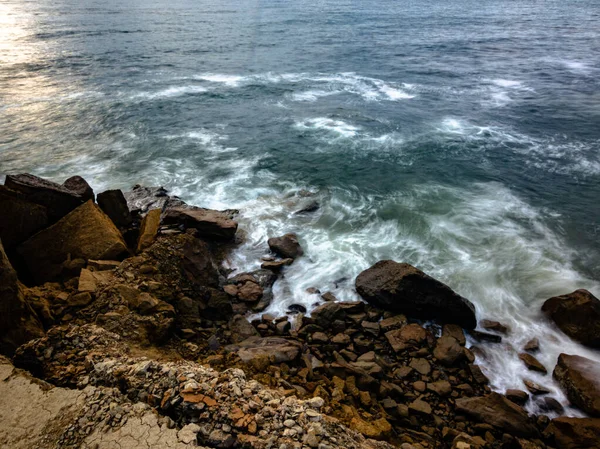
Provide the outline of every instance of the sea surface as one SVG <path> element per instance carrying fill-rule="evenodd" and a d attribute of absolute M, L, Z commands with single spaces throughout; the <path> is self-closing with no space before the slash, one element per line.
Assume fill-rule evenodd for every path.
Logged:
<path fill-rule="evenodd" d="M 311 308 L 320 298 L 305 291 L 312 286 L 345 300 L 355 300 L 354 276 L 378 260 L 387 258 L 414 264 L 473 301 L 479 317 L 497 320 L 512 328 L 502 345 L 483 345 L 486 356 L 478 359 L 497 391 L 523 387 L 523 377 L 550 386 L 556 399 L 567 402 L 552 378 L 527 371 L 516 356 L 525 342 L 536 336 L 541 342 L 540 360 L 551 372 L 560 351 L 600 359 L 600 355 L 573 342 L 542 317 L 540 306 L 546 298 L 585 287 L 600 297 L 600 5 L 597 0 L 432 0 L 424 3 L 405 0 L 269 0 L 132 0 L 128 1 L 2 0 L 0 4 L 0 174 L 29 172 L 61 182 L 75 173 L 84 176 L 98 192 L 108 188 L 128 189 L 134 184 L 163 185 L 190 203 L 211 208 L 240 208 L 240 226 L 247 234 L 247 241 L 227 263 L 238 272 L 257 268 L 268 251 L 267 237 L 296 231 L 307 254 L 292 265 L 275 287 L 275 300 L 267 311 L 281 314 L 294 302 Z M 314 213 L 296 213 L 316 201 L 320 207 Z"/>

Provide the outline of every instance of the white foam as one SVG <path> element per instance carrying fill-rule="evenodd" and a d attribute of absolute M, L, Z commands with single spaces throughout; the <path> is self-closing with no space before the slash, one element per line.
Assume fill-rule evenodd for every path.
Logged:
<path fill-rule="evenodd" d="M 359 130 L 360 127 L 349 124 L 341 120 L 337 120 L 323 117 L 318 117 L 295 123 L 296 128 L 303 129 L 322 130 L 336 134 L 339 136 L 347 138 L 355 136 Z"/>
<path fill-rule="evenodd" d="M 502 79 L 496 79 L 492 80 L 492 83 L 500 87 L 509 88 L 515 88 L 522 87 L 522 82 L 514 80 Z"/>
<path fill-rule="evenodd" d="M 133 98 L 147 99 L 149 100 L 161 98 L 171 98 L 190 94 L 203 93 L 209 91 L 206 87 L 195 85 L 188 85 L 184 86 L 173 86 L 159 91 L 153 92 L 141 92 L 134 95 Z"/>
<path fill-rule="evenodd" d="M 304 102 L 313 102 L 318 100 L 319 98 L 334 95 L 340 93 L 340 91 L 311 90 L 301 92 L 293 93 L 290 97 L 293 101 Z"/>
<path fill-rule="evenodd" d="M 196 75 L 192 78 L 207 81 L 213 83 L 221 83 L 231 87 L 236 87 L 240 85 L 246 78 L 246 77 L 238 75 L 219 74 L 213 73 L 208 73 L 204 74 Z"/>

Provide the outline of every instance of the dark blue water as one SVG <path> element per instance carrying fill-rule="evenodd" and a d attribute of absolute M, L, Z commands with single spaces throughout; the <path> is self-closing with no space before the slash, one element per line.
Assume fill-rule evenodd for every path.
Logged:
<path fill-rule="evenodd" d="M 355 298 L 351 281 L 360 270 L 385 257 L 419 265 L 473 300 L 481 317 L 500 319 L 516 329 L 509 340 L 516 348 L 533 335 L 550 340 L 540 359 L 551 368 L 560 349 L 591 355 L 552 328 L 538 313 L 541 300 L 582 286 L 600 295 L 600 206 L 600 5 L 595 1 L 533 1 L 463 0 L 412 2 L 402 0 L 360 1 L 82 1 L 35 1 L 5 1 L 0 4 L 0 173 L 30 172 L 60 181 L 74 174 L 84 175 L 97 190 L 141 184 L 164 185 L 191 202 L 211 207 L 240 207 L 248 241 L 228 262 L 239 270 L 257 267 L 269 235 L 296 230 L 307 250 L 307 257 L 293 265 L 278 284 L 273 311 L 283 311 L 292 301 L 312 305 L 316 300 L 304 290 L 313 285 L 345 299 Z M 496 388 L 520 387 L 521 366 L 517 357 L 489 349 L 488 372 L 494 374 Z M 314 198 L 321 206 L 318 212 L 302 216 L 294 213 Z"/>

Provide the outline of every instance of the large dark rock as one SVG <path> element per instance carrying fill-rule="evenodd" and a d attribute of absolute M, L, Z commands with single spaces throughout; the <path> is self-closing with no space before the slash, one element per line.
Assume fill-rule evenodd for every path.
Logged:
<path fill-rule="evenodd" d="M 442 322 L 456 324 L 468 329 L 474 329 L 477 324 L 474 306 L 470 301 L 460 296 L 447 286 L 433 278 L 411 265 L 388 260 L 383 260 L 359 274 L 355 283 L 357 292 L 369 303 L 376 307 L 395 312 L 405 313 L 409 316 L 427 319 L 435 319 Z"/>
<path fill-rule="evenodd" d="M 581 289 L 568 294 L 551 298 L 545 301 L 541 310 L 547 314 L 565 334 L 585 345 L 595 348 L 600 348 L 600 300 L 586 290 Z"/>
<path fill-rule="evenodd" d="M 26 302 L 23 293 L 23 289 L 18 280 L 16 272 L 12 267 L 4 251 L 1 240 L 0 242 L 0 353 L 7 355 L 12 356 L 17 347 L 31 339 L 40 337 L 44 335 L 43 327 L 35 313 Z"/>
<path fill-rule="evenodd" d="M 121 229 L 126 228 L 132 223 L 132 218 L 125 198 L 121 190 L 115 189 L 117 190 L 107 190 L 97 195 L 97 202 L 99 206 L 111 219 L 116 226 Z"/>
<path fill-rule="evenodd" d="M 5 182 L 5 186 L 12 190 L 23 194 L 26 200 L 46 207 L 48 219 L 50 223 L 55 222 L 76 208 L 84 202 L 83 198 L 78 194 L 61 185 L 38 177 L 30 174 L 21 174 L 17 175 L 7 175 Z"/>
<path fill-rule="evenodd" d="M 544 434 L 552 446 L 558 449 L 600 449 L 600 418 L 576 418 L 560 417 L 552 420 L 544 432 Z"/>
<path fill-rule="evenodd" d="M 63 183 L 63 187 L 64 187 L 76 194 L 80 196 L 83 201 L 94 200 L 95 198 L 94 191 L 84 178 L 80 176 L 74 176 L 69 178 Z"/>
<path fill-rule="evenodd" d="M 237 222 L 231 219 L 231 214 L 219 211 L 206 209 L 199 209 L 173 208 L 165 211 L 162 220 L 163 224 L 168 225 L 179 225 L 185 228 L 192 228 L 196 229 L 199 237 L 203 238 L 223 240 L 229 240 L 233 239 L 237 230 Z"/>
<path fill-rule="evenodd" d="M 469 398 L 461 398 L 456 400 L 456 409 L 457 413 L 463 413 L 480 422 L 486 423 L 504 431 L 518 436 L 527 437 L 536 436 L 538 432 L 535 426 L 524 409 L 519 406 L 502 395 L 493 392 L 485 396 Z"/>
<path fill-rule="evenodd" d="M 176 196 L 170 196 L 165 188 L 161 187 L 147 187 L 135 185 L 132 190 L 124 193 L 130 211 L 138 212 L 144 214 L 153 209 L 165 210 L 170 208 L 185 207 L 187 204 Z"/>
<path fill-rule="evenodd" d="M 590 415 L 600 417 L 600 364 L 586 358 L 574 355 L 560 354 L 553 375 L 558 381 L 571 403 Z"/>
<path fill-rule="evenodd" d="M 24 195 L 10 189 L 5 186 L 0 186 L 0 236 L 5 248 L 9 253 L 18 245 L 34 234 L 48 225 L 47 209 L 43 206 L 26 200 Z"/>
<path fill-rule="evenodd" d="M 88 201 L 48 228 L 38 233 L 19 246 L 17 251 L 24 260 L 35 282 L 40 283 L 52 280 L 58 277 L 62 270 L 62 263 L 69 259 L 115 260 L 121 258 L 127 254 L 127 247 L 119 231 L 112 222 L 92 201 Z"/>
<path fill-rule="evenodd" d="M 280 237 L 275 237 L 268 239 L 268 244 L 270 249 L 276 254 L 283 258 L 287 258 L 294 259 L 302 255 L 303 255 L 303 251 L 299 243 L 296 235 L 292 233 L 288 233 Z"/>

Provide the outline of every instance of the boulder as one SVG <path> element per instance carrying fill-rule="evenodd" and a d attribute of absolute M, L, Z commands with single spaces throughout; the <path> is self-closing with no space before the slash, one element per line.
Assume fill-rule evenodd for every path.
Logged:
<path fill-rule="evenodd" d="M 63 187 L 80 196 L 83 202 L 95 199 L 94 191 L 84 178 L 80 176 L 74 176 L 69 178 L 63 183 Z"/>
<path fill-rule="evenodd" d="M 230 213 L 213 210 L 196 208 L 198 209 L 173 208 L 167 210 L 163 216 L 163 224 L 168 225 L 173 224 L 182 226 L 186 228 L 191 228 L 196 229 L 199 237 L 204 238 L 224 240 L 230 240 L 234 238 L 238 225 L 231 217 Z"/>
<path fill-rule="evenodd" d="M 485 396 L 469 398 L 461 398 L 456 400 L 456 409 L 457 413 L 464 413 L 477 421 L 489 424 L 499 429 L 517 436 L 527 437 L 536 436 L 538 432 L 535 426 L 524 409 L 519 406 L 502 395 L 493 392 Z"/>
<path fill-rule="evenodd" d="M 114 190 L 107 190 L 97 195 L 97 202 L 99 206 L 119 229 L 124 229 L 130 226 L 132 222 L 132 218 L 125 198 L 122 191 L 118 189 Z"/>
<path fill-rule="evenodd" d="M 132 190 L 124 193 L 130 211 L 144 214 L 153 209 L 158 209 L 162 211 L 171 208 L 187 206 L 185 202 L 175 196 L 170 196 L 165 188 L 161 187 L 146 187 L 138 185 L 135 185 Z"/>
<path fill-rule="evenodd" d="M 497 332 L 503 334 L 507 334 L 509 331 L 509 327 L 497 321 L 490 320 L 486 319 L 480 321 L 480 325 L 485 329 L 491 331 Z"/>
<path fill-rule="evenodd" d="M 600 300 L 586 290 L 580 289 L 566 295 L 558 296 L 551 298 L 544 302 L 542 309 L 556 324 L 565 334 L 574 339 L 587 346 L 595 348 L 600 348 Z"/>
<path fill-rule="evenodd" d="M 260 336 L 258 332 L 246 318 L 241 315 L 236 315 L 230 320 L 228 325 L 232 335 L 232 341 L 235 343 L 239 343 L 251 337 L 258 337 Z"/>
<path fill-rule="evenodd" d="M 285 259 L 289 258 L 294 259 L 303 255 L 303 251 L 298 241 L 296 234 L 289 233 L 280 237 L 276 237 L 268 239 L 268 245 L 271 250 L 276 254 Z"/>
<path fill-rule="evenodd" d="M 355 283 L 357 292 L 369 303 L 376 307 L 394 312 L 405 313 L 410 316 L 426 319 L 435 319 L 442 322 L 457 324 L 468 329 L 473 329 L 477 324 L 474 307 L 471 302 L 457 294 L 446 285 L 432 278 L 420 270 L 406 263 L 399 263 L 389 260 L 383 260 L 359 274 Z"/>
<path fill-rule="evenodd" d="M 0 353 L 7 355 L 12 356 L 17 347 L 31 339 L 41 337 L 45 334 L 42 325 L 34 311 L 25 300 L 23 289 L 18 280 L 17 275 L 4 251 L 1 240 L 0 242 Z"/>
<path fill-rule="evenodd" d="M 515 403 L 522 406 L 523 405 L 529 400 L 529 394 L 526 392 L 521 390 L 515 389 L 510 389 L 506 390 L 505 396 L 510 400 Z"/>
<path fill-rule="evenodd" d="M 312 311 L 311 316 L 315 324 L 323 328 L 328 328 L 331 323 L 337 319 L 344 320 L 346 315 L 345 311 L 342 306 L 338 303 L 332 302 L 327 302 L 316 308 Z"/>
<path fill-rule="evenodd" d="M 279 337 L 267 337 L 263 338 L 257 337 L 251 337 L 241 342 L 236 344 L 225 346 L 225 352 L 236 353 L 244 363 L 251 363 L 254 359 L 265 358 L 273 363 L 287 363 L 296 360 L 301 353 L 302 345 L 295 341 Z"/>
<path fill-rule="evenodd" d="M 151 245 L 154 241 L 158 232 L 160 224 L 161 213 L 161 209 L 153 209 L 148 212 L 141 222 L 139 236 L 136 251 L 138 254 Z"/>
<path fill-rule="evenodd" d="M 118 259 L 127 254 L 127 247 L 119 231 L 112 222 L 92 201 L 88 201 L 74 210 L 50 227 L 38 233 L 19 246 L 17 250 L 25 262 L 34 280 L 39 284 L 56 278 L 60 273 L 62 268 L 61 264 L 67 259 L 78 259 L 111 260 Z"/>
<path fill-rule="evenodd" d="M 560 354 L 555 368 L 553 374 L 554 378 L 558 381 L 571 403 L 592 416 L 600 417 L 600 364 L 584 357 L 574 355 Z"/>
<path fill-rule="evenodd" d="M 45 207 L 47 212 L 47 216 L 50 223 L 53 223 L 60 219 L 83 203 L 83 198 L 78 194 L 61 185 L 38 177 L 30 174 L 21 174 L 17 175 L 7 175 L 5 182 L 5 186 L 14 191 L 21 193 L 27 201 L 35 203 Z"/>
<path fill-rule="evenodd" d="M 0 186 L 0 238 L 4 245 L 6 251 L 10 254 L 13 249 L 28 238 L 48 225 L 47 209 L 43 206 L 26 200 L 24 195 L 9 189 L 5 186 Z"/>
<path fill-rule="evenodd" d="M 560 417 L 553 420 L 543 433 L 551 442 L 552 446 L 558 449 L 596 449 L 600 448 L 600 418 L 576 418 Z"/>
<path fill-rule="evenodd" d="M 464 357 L 464 352 L 462 347 L 455 338 L 448 336 L 442 336 L 437 341 L 433 354 L 439 362 L 447 366 L 451 366 Z"/>

